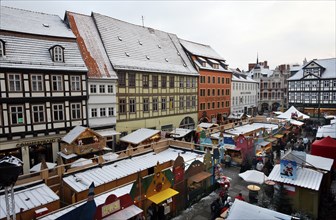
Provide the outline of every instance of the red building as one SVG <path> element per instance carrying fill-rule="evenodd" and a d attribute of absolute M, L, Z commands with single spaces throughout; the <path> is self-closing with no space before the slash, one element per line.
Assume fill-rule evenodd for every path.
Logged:
<path fill-rule="evenodd" d="M 210 46 L 183 40 L 179 40 L 193 62 L 200 75 L 198 83 L 198 99 L 199 103 L 198 110 L 198 118 L 199 122 L 223 123 L 230 112 L 231 88 L 232 71 L 229 70 L 225 60 L 213 50 Z"/>

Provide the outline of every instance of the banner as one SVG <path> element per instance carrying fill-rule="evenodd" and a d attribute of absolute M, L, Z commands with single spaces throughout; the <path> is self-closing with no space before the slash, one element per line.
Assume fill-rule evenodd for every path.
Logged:
<path fill-rule="evenodd" d="M 288 178 L 294 180 L 296 180 L 297 174 L 296 176 L 297 165 L 296 161 L 285 160 L 281 160 L 280 165 L 280 176 L 283 178 Z"/>

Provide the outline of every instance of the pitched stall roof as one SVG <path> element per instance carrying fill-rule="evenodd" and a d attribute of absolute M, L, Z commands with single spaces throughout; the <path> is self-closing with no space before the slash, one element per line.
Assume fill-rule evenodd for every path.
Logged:
<path fill-rule="evenodd" d="M 133 157 L 129 159 L 125 159 L 117 161 L 111 164 L 87 170 L 70 175 L 63 178 L 63 181 L 69 185 L 74 191 L 79 192 L 83 191 L 88 189 L 92 181 L 94 181 L 95 187 L 121 178 L 138 172 L 139 171 L 153 167 L 157 165 L 157 162 L 162 163 L 173 160 L 175 160 L 179 153 L 183 157 L 185 162 L 195 159 L 203 160 L 202 155 L 193 152 L 185 151 L 170 148 L 166 150 L 159 153 L 153 153 L 153 152 L 138 156 Z"/>
<path fill-rule="evenodd" d="M 0 34 L 0 38 L 6 42 L 6 56 L 0 59 L 1 67 L 13 68 L 36 69 L 61 70 L 64 71 L 88 71 L 81 56 L 75 37 L 71 31 L 57 15 L 53 15 L 35 12 L 1 6 L 0 27 L 1 30 L 19 33 L 25 33 L 34 35 L 45 36 L 43 39 L 35 37 L 23 37 Z M 64 62 L 53 62 L 50 54 L 49 49 L 57 44 L 64 48 Z M 55 38 L 47 38 L 51 36 Z"/>
<path fill-rule="evenodd" d="M 17 191 L 14 192 L 15 202 L 15 213 L 19 213 L 21 207 L 25 211 L 39 207 L 55 201 L 59 200 L 59 196 L 50 189 L 47 185 L 43 183 L 32 187 L 27 188 Z M 0 195 L 0 219 L 2 219 L 6 217 L 6 208 L 5 195 L 3 194 L 4 195 Z"/>
<path fill-rule="evenodd" d="M 336 78 L 336 58 L 331 58 L 327 59 L 316 59 L 309 62 L 303 66 L 302 65 L 299 71 L 297 72 L 291 77 L 286 80 L 299 80 L 303 78 L 304 76 L 303 71 L 304 73 L 304 68 L 314 62 L 324 68 L 324 70 L 321 74 L 321 78 L 323 79 L 332 78 Z"/>
<path fill-rule="evenodd" d="M 324 169 L 322 170 L 330 171 L 334 161 L 333 159 L 323 157 L 319 156 L 312 155 L 310 154 L 306 154 L 306 165 L 308 166 L 312 166 L 318 169 Z"/>
<path fill-rule="evenodd" d="M 120 137 L 120 142 L 121 141 L 133 144 L 139 144 L 149 138 L 161 132 L 160 130 L 156 130 L 144 128 L 141 128 L 121 138 Z"/>
<path fill-rule="evenodd" d="M 292 115 L 292 113 L 297 113 L 299 119 L 301 117 L 304 119 L 310 118 L 311 117 L 307 115 L 302 113 L 299 111 L 293 106 L 291 106 L 287 111 L 277 116 L 277 118 L 286 119 L 291 119 Z"/>
<path fill-rule="evenodd" d="M 247 133 L 255 130 L 260 128 L 264 128 L 268 131 L 269 131 L 273 130 L 278 129 L 279 126 L 275 124 L 259 123 L 255 123 L 251 124 L 247 124 L 242 126 L 236 127 L 235 127 L 232 129 L 225 130 L 225 133 L 233 134 L 234 135 L 238 135 Z"/>
<path fill-rule="evenodd" d="M 176 35 L 150 28 L 132 24 L 93 12 L 92 15 L 111 63 L 116 70 L 128 70 L 178 74 L 198 76 L 198 73 L 194 68 L 182 48 Z"/>
<path fill-rule="evenodd" d="M 81 126 L 77 125 L 79 126 L 77 126 L 70 131 L 69 133 L 64 136 L 61 140 L 69 144 L 70 144 L 83 132 L 88 128 Z"/>
<path fill-rule="evenodd" d="M 316 136 L 318 138 L 328 137 L 328 136 L 332 138 L 336 138 L 336 123 L 334 123 L 330 125 L 325 125 L 318 128 Z"/>
<path fill-rule="evenodd" d="M 117 79 L 116 71 L 114 71 L 106 53 L 98 31 L 92 17 L 90 16 L 80 14 L 71 12 L 67 12 L 66 14 L 69 21 L 71 27 L 77 38 L 82 55 L 85 62 L 88 68 L 88 78 L 104 78 Z"/>
<path fill-rule="evenodd" d="M 268 178 L 273 181 L 278 182 L 289 184 L 318 191 L 320 187 L 322 180 L 323 175 L 322 173 L 308 168 L 304 168 L 298 167 L 297 170 L 297 176 L 296 180 L 294 180 L 287 178 L 282 178 L 280 175 L 280 165 L 278 164 L 274 166 L 274 167 Z"/>

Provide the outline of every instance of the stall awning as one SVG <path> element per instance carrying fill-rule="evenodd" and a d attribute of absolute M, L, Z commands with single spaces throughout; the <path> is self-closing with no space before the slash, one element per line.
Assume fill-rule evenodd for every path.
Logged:
<path fill-rule="evenodd" d="M 165 200 L 169 199 L 170 198 L 179 193 L 179 192 L 173 189 L 170 188 L 166 189 L 150 197 L 147 198 L 156 204 L 159 204 Z"/>
<path fill-rule="evenodd" d="M 201 172 L 193 176 L 189 177 L 189 181 L 198 183 L 206 179 L 211 176 L 212 176 L 212 174 L 204 171 L 202 172 Z"/>
<path fill-rule="evenodd" d="M 104 220 L 121 219 L 129 219 L 143 212 L 144 211 L 135 205 L 132 205 L 115 213 L 105 218 L 102 219 Z"/>
<path fill-rule="evenodd" d="M 104 137 L 108 137 L 116 135 L 118 135 L 122 134 L 118 132 L 113 129 L 109 129 L 111 130 L 98 130 L 94 131 L 96 132 L 102 136 Z"/>
<path fill-rule="evenodd" d="M 281 134 L 277 134 L 272 137 L 278 138 L 282 138 L 284 136 Z"/>

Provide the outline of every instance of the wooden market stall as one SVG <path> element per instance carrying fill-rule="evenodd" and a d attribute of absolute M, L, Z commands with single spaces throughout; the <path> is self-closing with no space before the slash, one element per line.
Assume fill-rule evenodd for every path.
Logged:
<path fill-rule="evenodd" d="M 160 130 L 156 130 L 144 128 L 141 128 L 121 138 L 120 137 L 120 142 L 122 142 L 126 144 L 133 146 L 131 147 L 137 147 L 135 146 L 150 144 L 159 141 L 161 138 L 161 132 Z"/>

